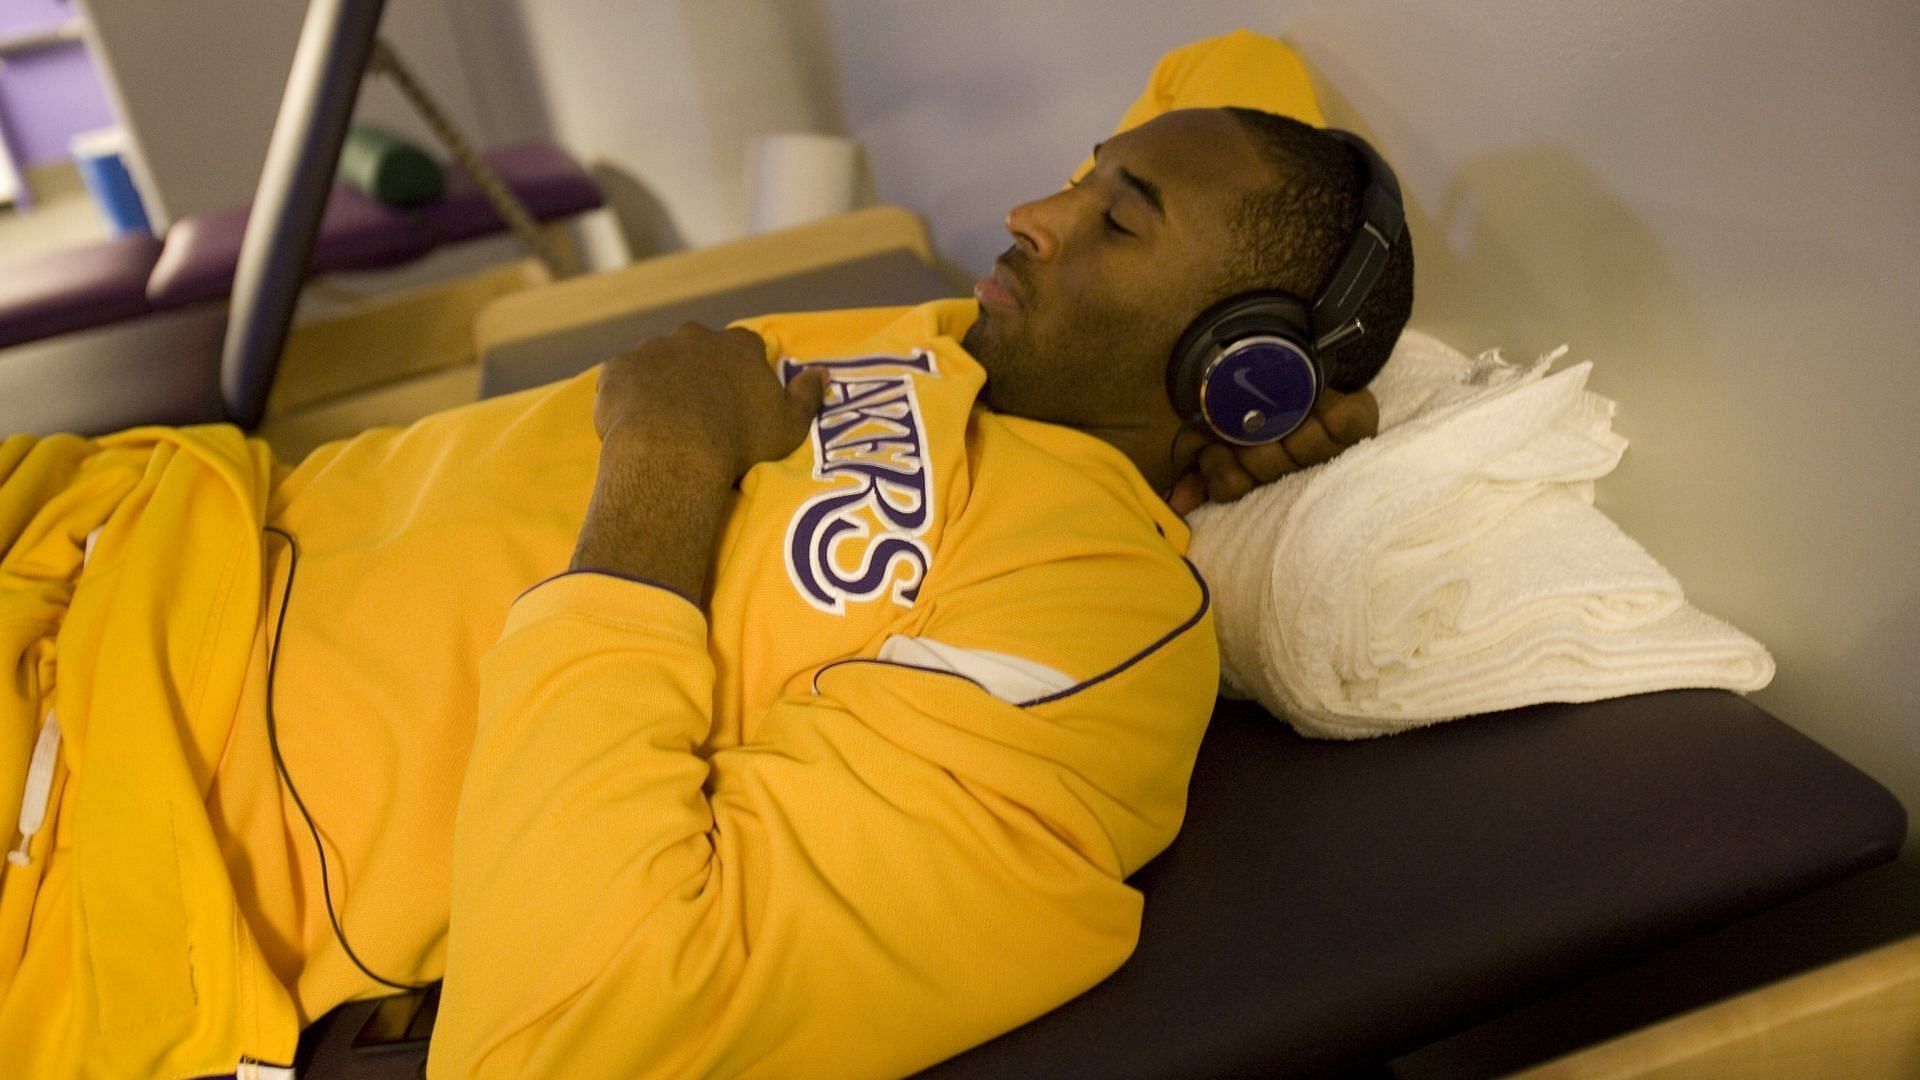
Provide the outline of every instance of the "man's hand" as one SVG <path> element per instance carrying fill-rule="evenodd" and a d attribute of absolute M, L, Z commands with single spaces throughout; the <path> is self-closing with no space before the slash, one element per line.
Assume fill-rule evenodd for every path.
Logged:
<path fill-rule="evenodd" d="M 733 484 L 755 464 L 785 457 L 805 438 L 821 406 L 827 382 L 825 370 L 806 369 L 783 386 L 768 364 L 766 343 L 756 334 L 740 329 L 717 332 L 690 323 L 606 363 L 599 376 L 593 421 L 603 443 L 595 486 L 570 567 L 658 582 L 702 606 L 708 571 Z"/>
<path fill-rule="evenodd" d="M 666 337 L 654 339 L 605 363 L 599 378 L 593 420 L 603 443 L 603 458 L 639 441 L 664 450 L 709 453 L 733 483 L 755 464 L 785 457 L 805 438 L 822 402 L 828 378 L 823 370 L 805 369 L 784 387 L 769 365 L 765 341 L 752 331 L 736 328 L 718 332 L 689 322 Z"/>
<path fill-rule="evenodd" d="M 1189 462 L 1168 496 L 1169 506 L 1183 516 L 1207 502 L 1230 502 L 1289 473 L 1328 461 L 1350 446 L 1378 432 L 1378 403 L 1370 392 L 1364 388 L 1350 395 L 1323 389 L 1310 416 L 1298 429 L 1276 442 L 1253 446 L 1237 446 L 1214 439 L 1202 431 L 1185 431 L 1176 442 L 1175 460 Z"/>

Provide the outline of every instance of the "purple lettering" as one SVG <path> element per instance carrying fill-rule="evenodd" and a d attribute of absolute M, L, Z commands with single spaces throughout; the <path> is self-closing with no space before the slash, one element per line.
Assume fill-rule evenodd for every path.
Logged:
<path fill-rule="evenodd" d="M 812 435 L 816 478 L 832 485 L 806 502 L 791 521 L 786 546 L 789 575 L 800 594 L 818 609 L 841 615 L 849 601 L 870 601 L 890 589 L 894 602 L 911 607 L 930 567 L 931 550 L 921 538 L 932 521 L 932 477 L 923 440 L 924 427 L 915 393 L 914 372 L 938 375 L 930 352 L 903 357 L 888 356 L 812 362 L 829 370 L 832 380 Z M 780 374 L 787 380 L 805 364 L 784 358 Z"/>

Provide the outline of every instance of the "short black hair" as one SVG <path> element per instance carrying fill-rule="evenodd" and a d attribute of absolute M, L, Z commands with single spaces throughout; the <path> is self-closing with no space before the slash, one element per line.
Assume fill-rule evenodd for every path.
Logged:
<path fill-rule="evenodd" d="M 1225 110 L 1242 125 L 1261 155 L 1282 177 L 1280 182 L 1245 198 L 1230 222 L 1237 244 L 1220 288 L 1222 296 L 1257 289 L 1277 289 L 1311 301 L 1330 279 L 1361 216 L 1362 168 L 1354 152 L 1338 140 L 1301 121 L 1258 110 L 1230 106 Z M 1338 391 L 1351 392 L 1366 386 L 1385 363 L 1412 311 L 1414 262 L 1411 239 L 1405 229 L 1390 251 L 1382 275 L 1358 311 L 1366 334 L 1322 356 L 1328 384 Z"/>

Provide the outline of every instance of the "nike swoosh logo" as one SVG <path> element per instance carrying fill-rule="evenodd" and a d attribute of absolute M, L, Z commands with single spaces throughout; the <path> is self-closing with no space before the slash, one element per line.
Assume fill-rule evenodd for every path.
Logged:
<path fill-rule="evenodd" d="M 1249 371 L 1245 368 L 1239 368 L 1234 371 L 1233 377 L 1235 384 L 1248 393 L 1254 396 L 1266 404 L 1270 408 L 1279 409 L 1278 403 L 1254 385 L 1251 380 Z"/>

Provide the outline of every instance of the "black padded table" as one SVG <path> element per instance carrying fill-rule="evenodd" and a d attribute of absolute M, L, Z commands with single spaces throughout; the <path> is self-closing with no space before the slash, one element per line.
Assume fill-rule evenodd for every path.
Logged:
<path fill-rule="evenodd" d="M 1378 1063 L 1623 963 L 1894 858 L 1905 835 L 1905 811 L 1881 785 L 1745 699 L 1723 691 L 1673 691 L 1581 705 L 1540 705 L 1354 744 L 1301 739 L 1249 703 L 1222 702 L 1205 737 L 1191 786 L 1188 819 L 1173 846 L 1132 879 L 1147 897 L 1140 945 L 1109 980 L 1052 1013 L 923 1074 L 929 1080 L 1063 1076 L 1158 1078 L 1324 1075 Z"/>
<path fill-rule="evenodd" d="M 1580 705 L 1541 705 L 1359 743 L 1304 740 L 1251 704 L 1221 701 L 1205 736 L 1192 780 L 1187 820 L 1173 846 L 1132 878 L 1147 899 L 1137 952 L 1108 980 L 1043 1017 L 921 1074 L 925 1080 L 1029 1080 L 1034 1077 L 1196 1078 L 1340 1075 L 1383 1062 L 1544 996 L 1894 858 L 1906 833 L 1905 811 L 1881 785 L 1747 700 L 1723 691 L 1675 691 Z M 388 1053 L 351 1046 L 373 1006 L 362 1002 L 337 1010 L 311 1029 L 302 1054 L 310 1077 L 417 1075 L 424 1045 Z"/>

